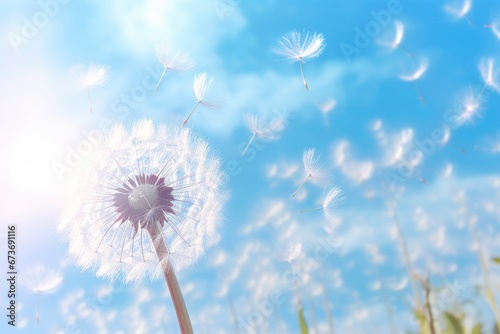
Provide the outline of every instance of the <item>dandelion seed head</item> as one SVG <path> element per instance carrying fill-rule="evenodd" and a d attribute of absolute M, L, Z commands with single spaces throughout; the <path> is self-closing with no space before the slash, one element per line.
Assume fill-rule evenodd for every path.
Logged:
<path fill-rule="evenodd" d="M 460 5 L 457 1 L 452 4 L 445 4 L 443 9 L 451 15 L 454 16 L 459 19 L 464 17 L 470 12 L 472 5 L 472 0 L 463 0 L 463 3 Z"/>
<path fill-rule="evenodd" d="M 336 106 L 337 105 L 337 101 L 334 99 L 330 99 L 318 105 L 319 110 L 324 114 L 326 114 L 333 110 Z"/>
<path fill-rule="evenodd" d="M 492 58 L 483 58 L 479 63 L 479 68 L 481 76 L 485 84 L 493 89 L 498 92 L 500 92 L 500 82 L 499 84 L 500 76 L 500 72 L 498 68 L 495 68 L 495 60 Z"/>
<path fill-rule="evenodd" d="M 245 115 L 245 122 L 249 130 L 257 137 L 262 139 L 271 140 L 275 140 L 280 138 L 280 132 L 284 130 L 284 120 L 281 118 L 276 118 L 269 120 L 262 118 L 257 115 L 251 114 Z"/>
<path fill-rule="evenodd" d="M 303 34 L 297 31 L 291 31 L 281 37 L 276 48 L 273 49 L 273 52 L 286 58 L 292 61 L 304 61 L 308 59 L 312 59 L 318 57 L 323 52 L 325 47 L 323 34 L 317 33 L 311 33 L 307 32 Z"/>
<path fill-rule="evenodd" d="M 455 115 L 454 121 L 456 125 L 461 125 L 472 122 L 476 117 L 480 113 L 481 101 L 474 93 L 468 92 L 463 98 L 458 107 L 460 112 Z"/>
<path fill-rule="evenodd" d="M 206 72 L 201 72 L 203 73 L 196 74 L 194 78 L 193 85 L 194 95 L 195 93 L 196 98 L 200 103 L 204 103 L 208 92 L 211 88 L 213 85 L 215 78 L 216 77 L 212 76 L 208 77 Z"/>
<path fill-rule="evenodd" d="M 383 41 L 378 41 L 378 43 L 384 46 L 386 46 L 392 50 L 393 50 L 399 47 L 401 43 L 404 36 L 404 24 L 400 21 L 395 19 L 394 24 L 395 30 L 395 34 L 393 40 L 388 41 L 382 40 Z"/>
<path fill-rule="evenodd" d="M 323 209 L 325 215 L 328 220 L 334 222 L 338 216 L 337 211 L 339 205 L 344 199 L 341 188 L 335 187 L 330 189 L 324 198 L 322 205 Z"/>
<path fill-rule="evenodd" d="M 63 276 L 61 272 L 57 270 L 46 269 L 43 265 L 35 265 L 28 268 L 24 271 L 23 282 L 32 292 L 37 293 L 51 293 L 55 292 L 59 289 L 61 285 L 63 280 Z"/>
<path fill-rule="evenodd" d="M 177 51 L 173 51 L 171 48 L 165 46 L 156 46 L 156 53 L 158 60 L 164 68 L 173 71 L 188 71 L 195 67 L 195 63 L 188 54 Z"/>
<path fill-rule="evenodd" d="M 428 68 L 429 64 L 429 62 L 427 58 L 423 58 L 419 63 L 418 67 L 414 72 L 407 75 L 400 75 L 399 78 L 405 81 L 415 81 L 419 79 L 424 75 Z"/>
<path fill-rule="evenodd" d="M 287 262 L 291 262 L 298 258 L 300 256 L 302 249 L 302 244 L 300 243 L 289 242 L 281 248 L 278 252 L 278 258 L 283 261 Z"/>
<path fill-rule="evenodd" d="M 94 87 L 102 85 L 106 83 L 109 77 L 109 67 L 105 65 L 99 65 L 91 64 L 87 66 L 83 64 L 78 64 L 72 67 L 72 72 L 75 78 L 82 88 L 87 88 Z"/>
<path fill-rule="evenodd" d="M 162 275 L 162 267 L 156 255 L 148 231 L 152 226 L 158 226 L 170 254 L 161 261 L 169 261 L 175 269 L 181 269 L 193 263 L 204 254 L 204 250 L 219 240 L 218 226 L 222 219 L 223 205 L 227 197 L 224 187 L 226 177 L 221 171 L 219 160 L 211 154 L 208 144 L 195 136 L 186 128 L 169 127 L 164 125 L 155 126 L 148 119 L 135 123 L 130 132 L 121 124 L 115 125 L 85 163 L 86 174 L 80 176 L 81 182 L 73 202 L 59 220 L 58 231 L 69 240 L 69 253 L 83 269 L 94 269 L 98 276 L 113 279 L 122 278 L 126 281 L 136 281 L 146 278 L 156 278 Z"/>
<path fill-rule="evenodd" d="M 304 168 L 308 176 L 316 182 L 319 183 L 323 183 L 328 182 L 332 174 L 331 169 L 327 167 L 320 164 L 319 160 L 319 156 L 315 156 L 315 149 L 314 148 L 310 149 L 306 149 L 303 154 L 303 162 Z"/>

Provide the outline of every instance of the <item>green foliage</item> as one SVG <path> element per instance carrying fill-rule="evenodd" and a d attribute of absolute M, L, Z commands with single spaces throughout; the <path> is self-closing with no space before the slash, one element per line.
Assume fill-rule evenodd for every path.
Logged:
<path fill-rule="evenodd" d="M 500 257 L 496 257 L 492 258 L 492 261 L 495 263 L 500 264 Z"/>
<path fill-rule="evenodd" d="M 429 329 L 425 315 L 420 311 L 419 310 L 415 310 L 414 309 L 413 314 L 419 325 L 420 329 L 420 334 L 429 334 L 430 330 Z"/>
<path fill-rule="evenodd" d="M 474 326 L 471 332 L 471 334 L 484 334 L 482 326 L 482 324 L 478 324 Z"/>
<path fill-rule="evenodd" d="M 461 319 L 450 313 L 446 312 L 442 315 L 445 321 L 445 333 L 448 334 L 465 334 Z"/>
<path fill-rule="evenodd" d="M 300 328 L 300 333 L 303 334 L 309 334 L 309 331 L 303 313 L 303 308 L 300 306 L 298 310 L 298 317 Z"/>

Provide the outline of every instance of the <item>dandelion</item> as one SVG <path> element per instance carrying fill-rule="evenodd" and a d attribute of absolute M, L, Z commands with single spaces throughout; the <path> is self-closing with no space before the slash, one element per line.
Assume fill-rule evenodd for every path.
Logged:
<path fill-rule="evenodd" d="M 323 210 L 324 213 L 327 219 L 334 221 L 337 217 L 336 211 L 340 202 L 342 202 L 343 198 L 342 196 L 342 192 L 340 188 L 335 187 L 330 189 L 324 198 L 321 206 L 304 210 L 300 210 L 299 213 L 303 213 L 312 211 Z"/>
<path fill-rule="evenodd" d="M 455 124 L 459 126 L 472 121 L 478 114 L 480 110 L 481 104 L 481 100 L 476 96 L 470 92 L 465 95 L 463 99 L 460 103 L 459 107 L 460 112 L 455 116 L 454 120 Z"/>
<path fill-rule="evenodd" d="M 473 23 L 465 16 L 470 12 L 472 5 L 472 0 L 464 0 L 462 4 L 461 5 L 456 2 L 452 4 L 445 4 L 444 9 L 446 12 L 458 19 L 460 19 L 464 18 L 470 26 Z"/>
<path fill-rule="evenodd" d="M 90 88 L 99 86 L 104 84 L 107 82 L 109 75 L 109 67 L 104 65 L 97 65 L 91 64 L 88 66 L 81 64 L 77 64 L 72 68 L 72 72 L 80 86 L 86 90 L 88 106 L 91 113 L 93 113 L 93 107 L 91 101 L 90 92 Z"/>
<path fill-rule="evenodd" d="M 164 68 L 159 80 L 155 89 L 155 94 L 158 89 L 161 82 L 167 70 L 174 71 L 186 71 L 190 70 L 195 66 L 194 62 L 189 55 L 181 52 L 171 50 L 170 48 L 162 46 L 158 46 L 156 49 L 156 53 L 158 60 Z"/>
<path fill-rule="evenodd" d="M 399 78 L 405 81 L 413 82 L 416 91 L 418 96 L 421 103 L 425 103 L 425 99 L 424 99 L 416 82 L 424 75 L 428 68 L 429 63 L 427 59 L 425 58 L 420 61 L 420 62 L 418 67 L 415 72 L 411 73 L 407 75 L 400 75 Z"/>
<path fill-rule="evenodd" d="M 327 182 L 331 174 L 331 170 L 319 164 L 318 157 L 315 157 L 315 148 L 311 149 L 306 149 L 303 154 L 303 163 L 307 176 L 305 180 L 301 184 L 296 191 L 292 194 L 292 198 L 296 196 L 299 191 L 309 179 L 311 179 L 316 182 L 319 183 Z"/>
<path fill-rule="evenodd" d="M 268 140 L 274 140 L 279 139 L 280 135 L 279 134 L 284 128 L 284 122 L 282 118 L 276 118 L 269 121 L 263 119 L 256 115 L 246 115 L 245 120 L 246 125 L 252 133 L 252 136 L 242 153 L 243 156 L 248 149 L 255 138 L 263 139 Z"/>
<path fill-rule="evenodd" d="M 302 249 L 302 244 L 300 243 L 289 243 L 286 245 L 279 251 L 278 256 L 280 260 L 290 263 L 290 264 L 296 259 L 300 256 Z"/>
<path fill-rule="evenodd" d="M 195 75 L 193 83 L 193 88 L 195 96 L 197 100 L 196 104 L 188 116 L 185 120 L 182 125 L 185 125 L 199 105 L 201 104 L 209 108 L 214 108 L 215 106 L 211 103 L 206 102 L 205 99 L 209 90 L 213 85 L 215 77 L 213 76 L 207 78 L 206 72 Z"/>
<path fill-rule="evenodd" d="M 483 94 L 485 89 L 488 87 L 492 88 L 495 92 L 500 92 L 500 82 L 499 84 L 500 76 L 500 71 L 498 67 L 495 67 L 495 60 L 492 58 L 484 58 L 480 60 L 479 65 L 478 65 L 483 82 L 484 80 L 484 85 L 478 96 L 479 99 Z"/>
<path fill-rule="evenodd" d="M 169 289 L 182 333 L 192 333 L 189 317 L 174 271 L 179 270 L 193 263 L 210 246 L 218 241 L 217 226 L 221 219 L 221 208 L 225 199 L 223 187 L 225 177 L 221 171 L 219 159 L 211 155 L 208 144 L 202 140 L 193 136 L 188 129 L 161 125 L 156 128 L 150 120 L 135 123 L 130 132 L 120 124 L 115 125 L 86 163 L 86 176 L 82 177 L 81 188 L 73 203 L 61 218 L 57 229 L 69 239 L 69 252 L 83 269 L 94 268 L 97 276 L 113 279 L 121 277 L 126 281 L 138 281 L 144 278 L 156 279 L 163 273 Z"/>
<path fill-rule="evenodd" d="M 382 45 L 388 47 L 391 51 L 397 49 L 397 48 L 404 52 L 405 54 L 411 58 L 414 58 L 413 54 L 401 47 L 401 43 L 404 35 L 404 30 L 405 32 L 404 24 L 400 21 L 395 19 L 394 24 L 395 28 L 395 32 L 394 39 L 390 41 L 377 41 Z"/>
<path fill-rule="evenodd" d="M 495 37 L 500 40 L 500 29 L 498 21 L 493 23 L 484 25 L 485 28 L 491 29 Z"/>
<path fill-rule="evenodd" d="M 310 33 L 308 32 L 304 35 L 296 31 L 291 31 L 283 36 L 278 42 L 278 46 L 272 50 L 277 54 L 283 56 L 293 62 L 299 62 L 303 83 L 306 90 L 309 90 L 308 85 L 303 68 L 303 64 L 306 59 L 313 59 L 319 56 L 323 51 L 325 46 L 324 43 L 324 36 L 319 33 Z"/>
<path fill-rule="evenodd" d="M 32 292 L 36 293 L 36 320 L 38 324 L 40 319 L 39 308 L 39 301 L 41 293 L 47 293 L 47 294 L 56 292 L 60 287 L 63 280 L 63 276 L 61 272 L 54 270 L 50 270 L 46 268 L 42 265 L 35 265 L 35 266 L 28 268 L 25 272 L 23 277 L 24 283 Z"/>
<path fill-rule="evenodd" d="M 328 114 L 329 113 L 336 107 L 337 103 L 338 102 L 334 99 L 330 99 L 318 105 L 318 108 L 323 115 L 325 127 L 329 127 Z"/>

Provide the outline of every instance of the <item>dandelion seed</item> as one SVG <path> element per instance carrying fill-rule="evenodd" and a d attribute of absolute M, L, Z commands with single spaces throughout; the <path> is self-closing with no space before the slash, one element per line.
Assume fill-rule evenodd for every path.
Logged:
<path fill-rule="evenodd" d="M 472 5 L 472 0 L 464 0 L 462 4 L 460 5 L 457 1 L 452 4 L 445 4 L 444 6 L 444 10 L 451 15 L 458 19 L 460 19 L 464 18 L 469 25 L 472 25 L 472 22 L 465 16 L 470 12 Z"/>
<path fill-rule="evenodd" d="M 90 95 L 90 88 L 99 86 L 104 84 L 107 82 L 109 75 L 109 67 L 104 65 L 97 65 L 91 64 L 88 66 L 81 64 L 77 64 L 72 68 L 72 72 L 78 83 L 82 87 L 86 90 L 87 99 L 89 110 L 93 114 L 93 108 Z"/>
<path fill-rule="evenodd" d="M 336 107 L 337 103 L 338 102 L 334 99 L 330 99 L 330 100 L 324 102 L 318 105 L 318 108 L 323 115 L 325 127 L 329 127 L 328 114 L 329 113 Z"/>
<path fill-rule="evenodd" d="M 45 293 L 47 294 L 56 292 L 60 287 L 63 280 L 63 276 L 61 272 L 54 270 L 50 270 L 46 268 L 42 265 L 35 265 L 35 266 L 28 268 L 25 272 L 23 276 L 23 282 L 32 292 L 36 293 L 36 320 L 38 324 L 40 320 L 39 305 L 40 294 Z"/>
<path fill-rule="evenodd" d="M 304 210 L 300 210 L 299 213 L 303 213 L 312 211 L 323 210 L 326 217 L 329 221 L 334 221 L 337 217 L 336 211 L 338 207 L 339 203 L 343 202 L 342 192 L 340 188 L 335 187 L 330 189 L 324 198 L 321 206 Z"/>
<path fill-rule="evenodd" d="M 302 249 L 302 244 L 300 243 L 289 243 L 282 247 L 282 248 L 278 253 L 278 258 L 282 261 L 284 261 L 290 263 L 299 257 L 301 253 Z"/>
<path fill-rule="evenodd" d="M 428 68 L 429 63 L 427 59 L 425 58 L 420 61 L 420 62 L 418 67 L 416 71 L 407 75 L 400 75 L 399 78 L 405 81 L 413 82 L 414 84 L 415 89 L 420 101 L 424 104 L 425 103 L 425 99 L 424 99 L 416 82 L 424 75 Z"/>
<path fill-rule="evenodd" d="M 483 82 L 484 80 L 484 85 L 478 96 L 479 99 L 483 95 L 484 91 L 487 87 L 491 87 L 495 92 L 500 92 L 500 82 L 499 84 L 500 76 L 500 69 L 497 67 L 495 67 L 495 60 L 492 58 L 484 58 L 480 60 L 479 65 L 478 65 Z"/>
<path fill-rule="evenodd" d="M 493 23 L 484 25 L 485 28 L 491 29 L 495 37 L 500 40 L 500 28 L 498 22 Z"/>
<path fill-rule="evenodd" d="M 242 157 L 246 152 L 255 138 L 263 139 L 268 140 L 274 140 L 279 139 L 280 133 L 284 128 L 284 122 L 282 118 L 276 118 L 269 121 L 263 119 L 256 115 L 246 115 L 245 120 L 246 125 L 252 133 L 252 136 L 242 153 Z"/>
<path fill-rule="evenodd" d="M 212 109 L 215 107 L 213 103 L 210 103 L 204 100 L 206 97 L 213 84 L 215 77 L 213 76 L 207 78 L 206 72 L 195 75 L 193 83 L 193 88 L 194 92 L 197 102 L 186 119 L 185 120 L 182 125 L 185 125 L 199 105 L 201 104 L 210 109 Z"/>
<path fill-rule="evenodd" d="M 176 51 L 174 51 L 167 47 L 163 46 L 158 46 L 156 49 L 156 53 L 158 60 L 164 68 L 164 69 L 160 77 L 154 92 L 156 93 L 165 74 L 167 70 L 174 71 L 186 71 L 190 70 L 195 66 L 194 62 L 188 54 Z"/>
<path fill-rule="evenodd" d="M 332 174 L 330 169 L 323 166 L 319 164 L 318 157 L 315 157 L 315 148 L 311 149 L 306 149 L 303 154 L 303 163 L 307 176 L 305 180 L 301 183 L 297 190 L 293 193 L 291 197 L 293 198 L 305 184 L 309 179 L 313 180 L 317 183 L 323 183 L 328 181 Z"/>
<path fill-rule="evenodd" d="M 464 96 L 459 107 L 461 111 L 456 115 L 454 120 L 455 124 L 459 126 L 468 123 L 472 122 L 474 118 L 478 115 L 481 105 L 481 100 L 477 96 L 470 92 Z"/>
<path fill-rule="evenodd" d="M 404 24 L 400 21 L 395 19 L 394 24 L 395 28 L 395 32 L 394 39 L 391 41 L 378 41 L 378 43 L 387 47 L 392 51 L 392 50 L 399 49 L 405 53 L 408 57 L 413 58 L 414 58 L 414 55 L 403 48 L 402 49 L 401 44 L 404 34 L 404 30 L 405 32 Z"/>
<path fill-rule="evenodd" d="M 81 185 L 74 202 L 60 219 L 58 230 L 69 239 L 69 252 L 84 269 L 93 268 L 97 275 L 115 279 L 121 277 L 126 281 L 138 281 L 145 278 L 156 279 L 163 273 L 170 291 L 182 333 L 192 333 L 190 321 L 174 271 L 194 263 L 217 238 L 217 226 L 221 220 L 221 212 L 225 197 L 223 187 L 225 178 L 220 168 L 220 161 L 210 153 L 208 144 L 192 135 L 187 128 L 168 127 L 163 125 L 155 127 L 151 121 L 144 120 L 135 124 L 130 133 L 119 124 L 114 127 L 86 162 L 86 177 L 81 177 Z"/>
<path fill-rule="evenodd" d="M 303 64 L 307 59 L 313 59 L 319 56 L 323 51 L 325 47 L 324 42 L 324 36 L 319 33 L 310 33 L 308 32 L 304 35 L 296 31 L 291 31 L 283 36 L 278 42 L 278 46 L 272 50 L 277 54 L 283 56 L 293 62 L 299 62 L 303 83 L 306 90 L 309 90 L 308 84 L 304 73 Z"/>

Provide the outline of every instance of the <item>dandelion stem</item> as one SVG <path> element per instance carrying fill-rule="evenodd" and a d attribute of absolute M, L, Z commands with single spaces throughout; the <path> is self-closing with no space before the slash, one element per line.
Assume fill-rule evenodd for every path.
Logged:
<path fill-rule="evenodd" d="M 315 211 L 323 209 L 323 207 L 315 207 L 317 208 L 313 208 L 301 210 L 300 209 L 299 213 L 304 213 L 306 212 Z"/>
<path fill-rule="evenodd" d="M 38 290 L 37 289 L 36 296 L 36 321 L 38 325 L 40 320 L 39 313 L 39 301 L 40 295 Z"/>
<path fill-rule="evenodd" d="M 407 267 L 409 278 L 411 283 L 414 296 L 417 309 L 420 311 L 422 310 L 421 307 L 422 303 L 421 303 L 419 291 L 417 285 L 415 281 L 414 272 L 412 267 L 408 249 L 401 227 L 401 226 L 396 212 L 394 208 L 394 218 L 397 229 L 397 235 L 403 252 L 403 256 L 405 263 Z"/>
<path fill-rule="evenodd" d="M 333 334 L 335 333 L 334 328 L 334 322 L 332 314 L 328 300 L 325 290 L 323 293 L 324 304 L 325 312 L 326 313 L 329 326 L 329 334 Z"/>
<path fill-rule="evenodd" d="M 87 98 L 89 109 L 90 112 L 93 113 L 93 109 L 91 101 L 90 92 L 90 90 L 88 86 L 86 88 L 86 92 Z"/>
<path fill-rule="evenodd" d="M 158 224 L 148 224 L 147 230 L 150 236 L 157 255 L 161 264 L 166 282 L 174 305 L 180 329 L 181 334 L 193 334 L 193 330 L 188 312 L 174 271 L 169 260 L 169 255 L 167 246 L 165 241 L 161 234 Z"/>
<path fill-rule="evenodd" d="M 304 185 L 311 176 L 310 173 L 305 180 L 303 182 L 298 188 L 292 195 L 291 198 L 294 198 L 295 196 L 298 192 Z"/>
<path fill-rule="evenodd" d="M 305 87 L 307 91 L 309 91 L 308 84 L 305 76 L 303 66 L 303 62 L 301 58 L 300 61 L 300 65 L 301 73 L 303 81 L 304 87 Z"/>
<path fill-rule="evenodd" d="M 477 97 L 476 96 L 476 101 L 479 101 L 482 96 L 484 93 L 487 87 L 487 84 L 485 84 L 480 91 Z"/>
<path fill-rule="evenodd" d="M 188 116 L 183 123 L 182 126 L 184 126 L 188 121 L 194 112 L 201 102 L 200 100 L 199 100 L 194 107 Z"/>
<path fill-rule="evenodd" d="M 242 153 L 242 157 L 244 155 L 249 147 L 253 141 L 255 139 L 256 135 L 254 132 L 250 140 L 246 146 Z"/>
<path fill-rule="evenodd" d="M 422 104 L 425 104 L 425 100 L 422 94 L 421 93 L 419 88 L 416 82 L 414 82 L 414 86 L 417 93 L 419 99 Z"/>
<path fill-rule="evenodd" d="M 412 58 L 414 58 L 414 55 L 402 47 L 400 45 L 398 48 L 409 57 Z"/>
<path fill-rule="evenodd" d="M 161 75 L 158 82 L 154 92 L 155 95 L 157 91 L 164 76 L 168 69 L 168 67 L 165 67 L 164 70 Z"/>

